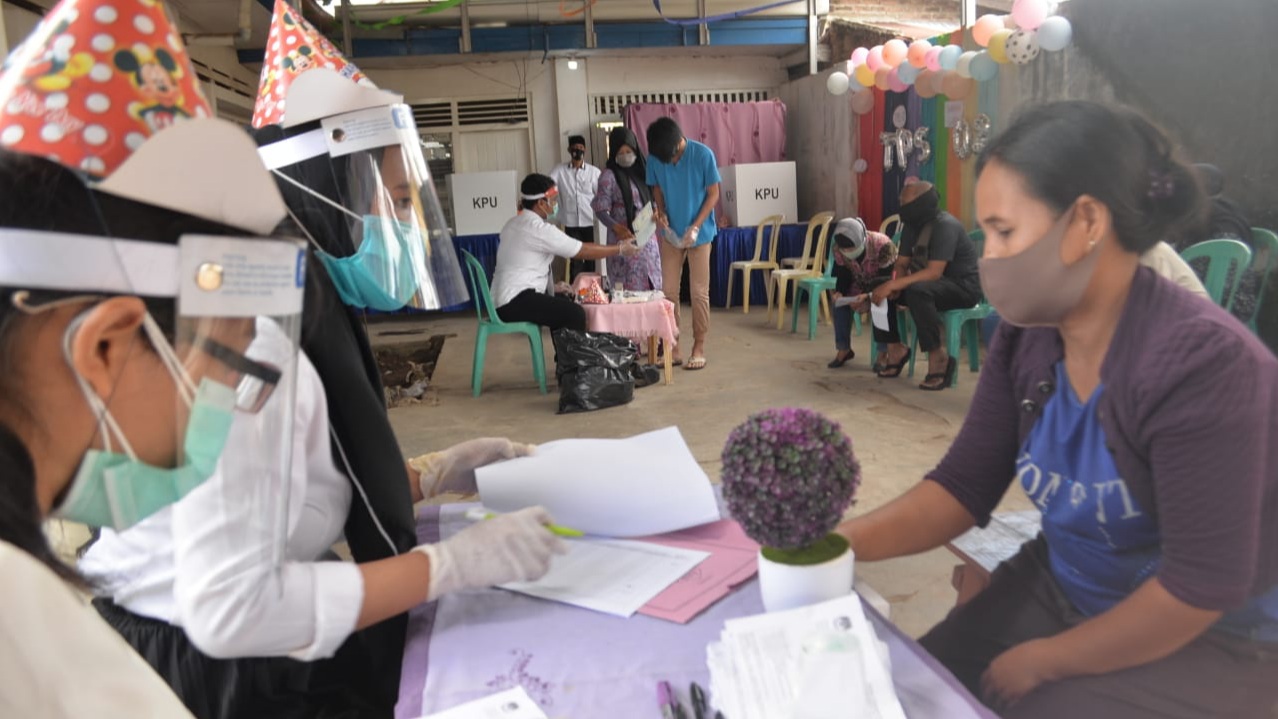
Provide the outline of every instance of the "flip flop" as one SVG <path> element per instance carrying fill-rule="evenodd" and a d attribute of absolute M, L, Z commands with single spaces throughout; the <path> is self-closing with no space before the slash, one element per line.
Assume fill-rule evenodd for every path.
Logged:
<path fill-rule="evenodd" d="M 685 366 L 685 370 L 698 370 L 702 369 L 707 365 L 707 361 L 705 357 L 691 357 Z"/>
<path fill-rule="evenodd" d="M 924 377 L 924 383 L 920 384 L 919 388 L 925 391 L 941 391 L 950 387 L 953 381 L 957 368 L 957 360 L 952 356 L 948 358 L 945 373 L 930 373 Z M 929 385 L 927 383 L 937 379 L 945 380 L 939 385 Z"/>
<path fill-rule="evenodd" d="M 896 378 L 900 376 L 904 368 L 912 356 L 912 349 L 907 347 L 907 351 L 897 363 L 886 363 L 876 373 L 879 378 Z"/>

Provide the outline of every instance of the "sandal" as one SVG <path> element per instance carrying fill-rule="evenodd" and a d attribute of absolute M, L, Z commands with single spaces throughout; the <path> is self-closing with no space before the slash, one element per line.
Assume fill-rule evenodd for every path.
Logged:
<path fill-rule="evenodd" d="M 705 357 L 694 356 L 688 360 L 685 366 L 685 370 L 698 370 L 702 369 L 706 366 L 707 362 Z"/>
<path fill-rule="evenodd" d="M 836 358 L 827 364 L 827 368 L 839 368 L 855 357 L 855 351 L 850 349 L 841 351 L 836 356 Z"/>
<path fill-rule="evenodd" d="M 904 368 L 912 356 L 912 349 L 907 348 L 907 351 L 897 363 L 885 363 L 882 368 L 877 371 L 877 376 L 881 378 L 896 378 L 900 376 Z"/>
<path fill-rule="evenodd" d="M 951 355 L 948 359 L 945 372 L 941 373 L 930 373 L 925 376 L 924 382 L 919 385 L 919 388 L 926 391 L 941 391 L 948 388 L 952 383 L 957 370 L 957 360 Z M 931 384 L 939 379 L 943 381 L 939 384 Z"/>

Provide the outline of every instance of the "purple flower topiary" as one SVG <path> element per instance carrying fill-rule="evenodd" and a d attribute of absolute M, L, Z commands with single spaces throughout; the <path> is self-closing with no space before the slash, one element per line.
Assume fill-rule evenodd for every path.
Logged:
<path fill-rule="evenodd" d="M 722 472 L 723 494 L 733 518 L 739 522 L 748 536 L 766 547 L 787 550 L 804 548 L 822 539 L 834 529 L 852 500 L 860 480 L 860 467 L 853 453 L 851 442 L 838 425 L 815 411 L 798 408 L 781 408 L 756 413 L 731 432 L 722 453 Z"/>

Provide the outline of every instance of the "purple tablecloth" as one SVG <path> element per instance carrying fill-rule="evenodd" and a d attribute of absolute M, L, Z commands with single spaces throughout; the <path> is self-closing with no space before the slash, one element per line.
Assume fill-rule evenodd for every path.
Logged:
<path fill-rule="evenodd" d="M 612 719 L 652 719 L 657 716 L 655 684 L 667 679 L 684 694 L 691 680 L 708 686 L 705 646 L 718 639 L 726 619 L 763 613 L 758 587 L 752 581 L 685 626 L 639 615 L 624 619 L 493 589 L 461 593 L 421 607 L 411 613 L 396 717 L 413 719 L 521 684 L 551 717 L 608 717 Z M 877 633 L 889 645 L 894 684 L 909 719 L 958 719 L 994 717 L 928 654 L 865 603 L 866 610 Z M 435 542 L 467 525 L 463 512 L 473 504 L 423 508 L 417 525 L 420 542 Z"/>

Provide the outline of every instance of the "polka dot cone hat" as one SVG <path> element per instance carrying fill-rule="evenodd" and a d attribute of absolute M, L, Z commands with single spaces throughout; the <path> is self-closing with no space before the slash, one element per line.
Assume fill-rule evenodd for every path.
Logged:
<path fill-rule="evenodd" d="M 252 122 L 254 128 L 280 123 L 284 120 L 285 98 L 292 81 L 300 74 L 315 68 L 328 68 L 356 82 L 368 85 L 372 84 L 354 64 L 345 59 L 338 49 L 296 11 L 282 0 L 276 0 Z"/>
<path fill-rule="evenodd" d="M 184 119 L 211 116 L 211 110 L 199 88 L 198 80 L 178 33 L 159 0 L 62 0 L 0 68 L 0 145 L 6 149 L 45 157 L 99 179 L 107 177 L 151 136 Z"/>

